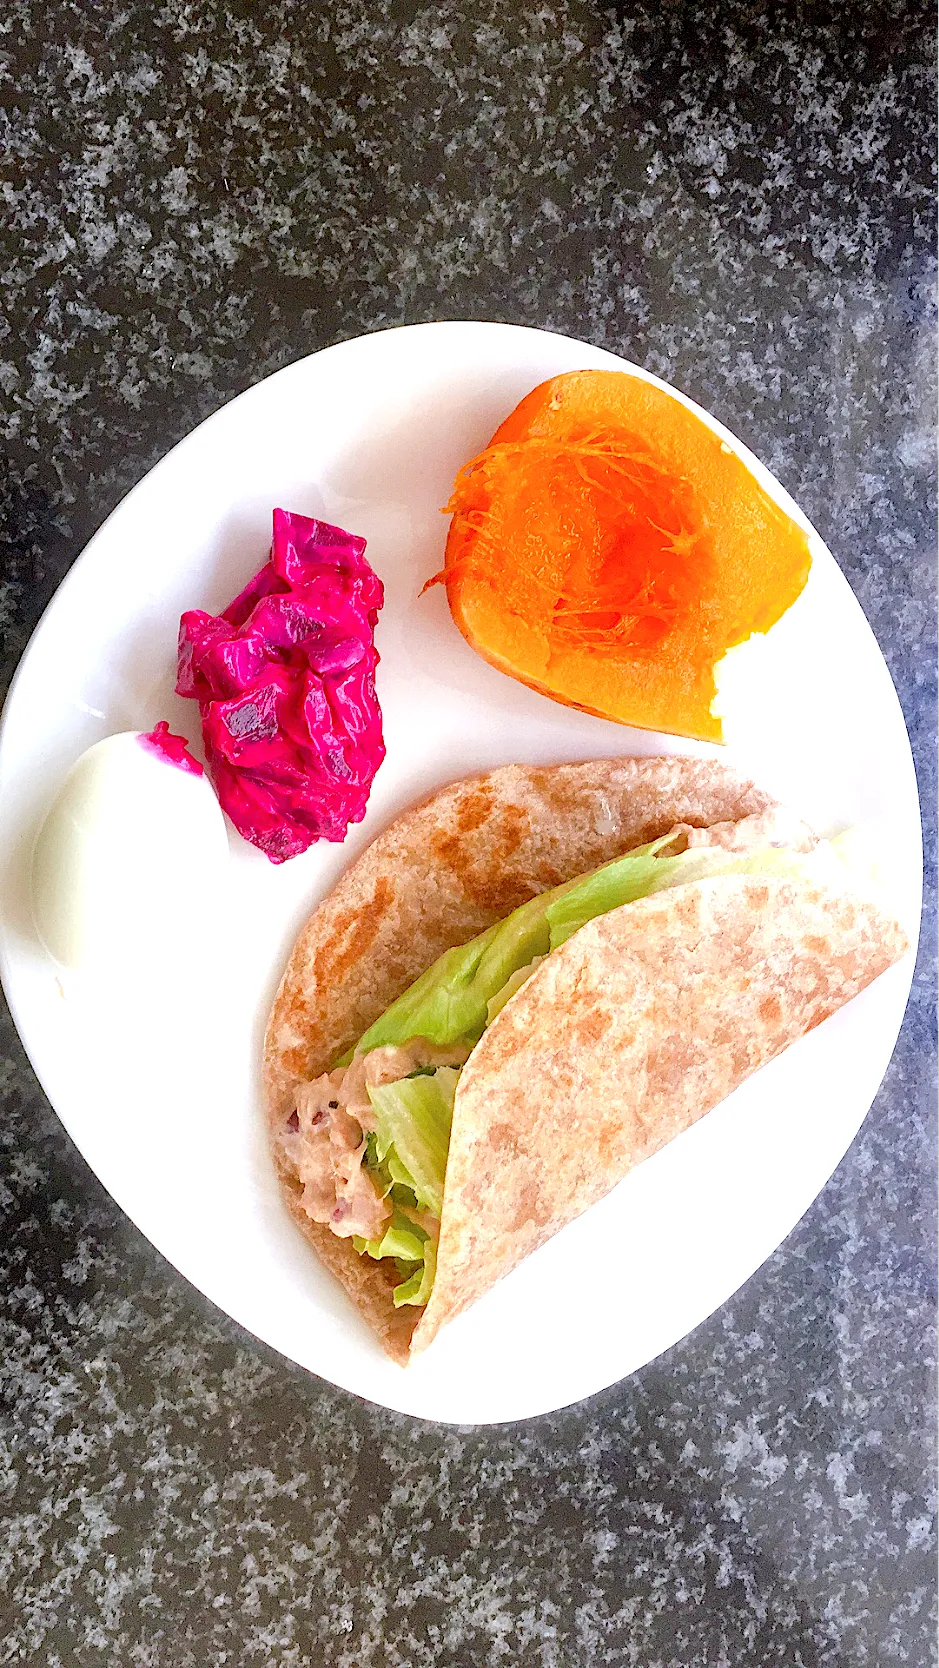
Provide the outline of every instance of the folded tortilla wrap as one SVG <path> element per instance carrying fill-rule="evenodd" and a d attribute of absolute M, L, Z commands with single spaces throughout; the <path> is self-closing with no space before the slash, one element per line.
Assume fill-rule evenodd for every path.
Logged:
<path fill-rule="evenodd" d="M 903 954 L 907 941 L 896 923 L 824 865 L 769 873 L 727 872 L 674 884 L 565 928 L 572 934 L 521 970 L 489 1009 L 490 1023 L 451 1059 L 452 1116 L 439 1225 L 416 1209 L 408 1213 L 437 1248 L 429 1300 L 396 1307 L 407 1265 L 310 1216 L 312 1191 L 291 1156 L 301 1105 L 309 1133 L 311 1083 L 342 1083 L 339 1063 L 443 953 L 474 939 L 530 900 L 656 841 L 669 853 L 697 840 L 734 844 L 732 825 L 769 827 L 772 840 L 807 852 L 815 836 L 772 832 L 777 809 L 768 796 L 716 761 L 668 757 L 540 768 L 512 766 L 452 785 L 394 822 L 359 858 L 309 920 L 290 958 L 268 1025 L 263 1069 L 272 1148 L 290 1213 L 394 1358 L 402 1363 L 537 1246 L 611 1190 L 628 1171 L 723 1100 L 741 1081 L 846 1002 Z M 317 1102 L 311 1124 L 346 1115 L 331 1098 Z M 429 1051 L 408 1062 L 429 1073 L 444 1055 Z M 663 837 L 687 829 L 677 848 Z"/>

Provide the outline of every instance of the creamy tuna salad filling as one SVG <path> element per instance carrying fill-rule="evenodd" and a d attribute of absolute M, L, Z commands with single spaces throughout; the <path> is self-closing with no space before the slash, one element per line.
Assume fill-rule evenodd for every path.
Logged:
<path fill-rule="evenodd" d="M 327 1225 L 338 1237 L 379 1239 L 394 1213 L 394 1204 L 375 1165 L 368 1163 L 368 1136 L 376 1130 L 376 1113 L 369 1092 L 410 1079 L 413 1074 L 462 1065 L 470 1052 L 467 1046 L 438 1046 L 423 1037 L 413 1037 L 404 1046 L 386 1045 L 354 1057 L 350 1063 L 301 1086 L 280 1138 L 282 1156 L 302 1186 L 301 1204 L 312 1221 Z M 434 1223 L 433 1218 L 403 1200 L 401 1207 L 425 1228 Z"/>
<path fill-rule="evenodd" d="M 401 1278 L 393 1293 L 395 1304 L 425 1304 L 432 1288 L 453 1106 L 460 1070 L 486 1028 L 548 955 L 591 919 L 664 888 L 720 875 L 752 874 L 845 883 L 848 875 L 835 847 L 780 807 L 704 829 L 678 823 L 668 834 L 598 869 L 535 897 L 469 943 L 446 952 L 367 1030 L 352 1052 L 330 1072 L 302 1086 L 277 1138 L 281 1161 L 302 1187 L 301 1204 L 307 1215 L 372 1258 L 393 1258 Z"/>

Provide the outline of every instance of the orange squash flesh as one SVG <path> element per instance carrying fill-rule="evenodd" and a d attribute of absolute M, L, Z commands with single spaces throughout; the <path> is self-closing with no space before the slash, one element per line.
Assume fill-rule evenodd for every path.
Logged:
<path fill-rule="evenodd" d="M 729 647 L 771 627 L 803 591 L 811 561 L 806 534 L 768 496 L 741 460 L 703 422 L 670 394 L 626 372 L 582 371 L 556 377 L 534 389 L 497 430 L 487 448 L 460 471 L 448 509 L 452 516 L 443 574 L 453 619 L 471 646 L 496 667 L 554 699 L 624 724 L 712 741 L 723 741 L 721 722 L 710 710 L 715 693 L 714 667 Z"/>

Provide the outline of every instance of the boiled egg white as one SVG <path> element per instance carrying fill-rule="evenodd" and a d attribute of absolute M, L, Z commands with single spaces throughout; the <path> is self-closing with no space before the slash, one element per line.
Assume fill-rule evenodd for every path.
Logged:
<path fill-rule="evenodd" d="M 123 732 L 95 744 L 83 754 L 69 772 L 41 826 L 33 850 L 31 890 L 33 916 L 38 936 L 53 959 L 72 975 L 127 983 L 146 973 L 148 980 L 172 978 L 174 967 L 199 956 L 203 933 L 211 931 L 229 853 L 225 821 L 207 776 L 183 768 L 153 748 L 139 732 Z"/>

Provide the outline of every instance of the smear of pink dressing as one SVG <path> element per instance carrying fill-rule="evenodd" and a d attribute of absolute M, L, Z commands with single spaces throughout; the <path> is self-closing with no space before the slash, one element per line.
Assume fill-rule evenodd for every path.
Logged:
<path fill-rule="evenodd" d="M 138 741 L 147 751 L 157 754 L 165 761 L 189 773 L 201 776 L 204 772 L 202 764 L 189 753 L 186 738 L 170 733 L 168 721 L 161 720 L 151 732 L 138 734 Z"/>
<path fill-rule="evenodd" d="M 373 779 L 385 753 L 374 675 L 378 659 L 373 633 L 384 598 L 381 583 L 364 557 L 365 539 L 319 520 L 275 508 L 270 559 L 220 616 L 190 609 L 180 618 L 177 694 L 198 700 L 208 769 L 221 804 L 240 833 L 277 864 L 301 853 L 317 840 L 342 842 L 350 824 L 363 819 Z"/>

